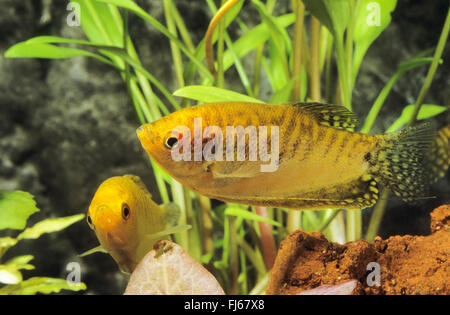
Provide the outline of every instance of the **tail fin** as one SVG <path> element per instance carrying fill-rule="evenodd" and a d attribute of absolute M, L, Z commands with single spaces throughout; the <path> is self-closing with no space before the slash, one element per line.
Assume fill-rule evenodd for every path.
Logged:
<path fill-rule="evenodd" d="M 427 193 L 430 182 L 430 163 L 429 158 L 433 141 L 435 138 L 435 129 L 432 123 L 426 123 L 411 127 L 398 132 L 383 136 L 384 140 L 370 163 L 372 166 L 370 171 L 376 180 L 389 189 L 402 199 L 409 202 L 427 197 Z"/>
<path fill-rule="evenodd" d="M 432 145 L 430 157 L 431 159 L 431 174 L 430 182 L 434 183 L 441 177 L 443 177 L 450 166 L 450 124 L 441 128 L 437 133 L 435 140 Z"/>

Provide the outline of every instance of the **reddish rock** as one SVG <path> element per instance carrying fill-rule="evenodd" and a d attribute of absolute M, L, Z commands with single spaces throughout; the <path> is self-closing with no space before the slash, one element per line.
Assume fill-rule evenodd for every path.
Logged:
<path fill-rule="evenodd" d="M 450 205 L 445 205 L 434 210 L 431 214 L 432 221 L 431 226 L 432 235 L 426 236 L 393 236 L 386 240 L 376 237 L 373 244 L 362 241 L 350 242 L 343 245 L 330 242 L 320 233 L 308 233 L 298 230 L 289 235 L 281 244 L 266 292 L 270 294 L 295 294 L 322 286 L 340 284 L 353 279 L 358 280 L 359 284 L 353 294 L 450 294 Z M 367 267 L 372 261 L 380 266 L 381 286 L 369 285 L 373 269 Z"/>

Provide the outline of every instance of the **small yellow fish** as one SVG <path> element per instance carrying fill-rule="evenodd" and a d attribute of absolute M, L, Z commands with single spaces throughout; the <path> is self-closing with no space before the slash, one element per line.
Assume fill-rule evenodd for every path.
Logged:
<path fill-rule="evenodd" d="M 409 201 L 427 197 L 426 193 L 431 171 L 429 153 L 435 134 L 432 124 L 425 123 L 388 135 L 369 135 L 352 132 L 358 121 L 355 115 L 342 106 L 316 103 L 305 103 L 290 105 L 270 105 L 251 103 L 231 102 L 204 104 L 180 110 L 152 123 L 141 126 L 137 131 L 140 142 L 148 154 L 174 178 L 191 189 L 209 197 L 225 201 L 252 205 L 282 207 L 296 209 L 362 209 L 373 205 L 379 197 L 379 184 L 386 186 L 402 199 Z"/>
<path fill-rule="evenodd" d="M 139 262 L 158 240 L 165 239 L 171 234 L 187 228 L 187 226 L 176 226 L 181 211 L 176 204 L 169 204 L 159 206 L 152 201 L 151 195 L 144 184 L 138 176 L 126 175 L 109 178 L 100 185 L 91 202 L 87 215 L 87 222 L 94 231 L 101 245 L 81 255 L 83 256 L 98 251 L 108 252 L 118 264 L 122 272 L 131 273 Z"/>

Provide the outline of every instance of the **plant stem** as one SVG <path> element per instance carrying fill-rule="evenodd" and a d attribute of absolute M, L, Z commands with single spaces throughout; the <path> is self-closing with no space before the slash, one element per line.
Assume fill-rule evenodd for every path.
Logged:
<path fill-rule="evenodd" d="M 239 247 L 239 253 L 241 272 L 238 278 L 238 281 L 239 279 L 241 284 L 241 288 L 240 292 L 243 294 L 248 294 L 248 274 L 247 261 L 245 253 L 243 249 Z M 245 231 L 244 224 L 242 224 L 239 230 L 239 238 L 241 239 L 245 237 Z"/>
<path fill-rule="evenodd" d="M 177 203 L 180 208 L 181 212 L 179 222 L 180 225 L 188 224 L 187 217 L 187 213 L 185 196 L 183 186 L 174 180 L 173 180 L 171 184 L 172 193 L 174 201 Z M 175 234 L 175 238 L 177 242 L 183 247 L 183 249 L 189 253 L 189 242 L 188 231 L 182 231 L 179 233 Z"/>
<path fill-rule="evenodd" d="M 219 23 L 225 15 L 239 0 L 229 0 L 219 9 L 210 22 L 208 29 L 205 36 L 205 47 L 206 61 L 209 69 L 212 74 L 216 77 L 217 73 L 214 66 L 214 55 L 212 46 L 212 42 L 214 33 L 214 31 Z"/>
<path fill-rule="evenodd" d="M 262 222 L 258 222 L 260 232 L 260 236 L 262 247 L 262 252 L 264 259 L 266 267 L 269 271 L 273 266 L 276 255 L 276 250 L 275 241 L 273 235 L 272 225 L 268 223 Z M 265 218 L 269 218 L 267 207 L 255 207 L 256 214 L 260 216 Z"/>
<path fill-rule="evenodd" d="M 319 20 L 313 16 L 311 16 L 311 33 L 310 52 L 311 56 L 310 71 L 310 97 L 312 101 L 320 102 L 321 100 L 320 70 L 320 30 L 321 26 Z"/>
<path fill-rule="evenodd" d="M 202 231 L 203 254 L 209 254 L 213 255 L 214 251 L 214 247 L 212 235 L 212 231 L 213 225 L 212 227 L 211 211 L 212 211 L 211 207 L 211 203 L 210 199 L 204 196 L 199 195 L 199 200 L 200 212 Z"/>
<path fill-rule="evenodd" d="M 326 72 L 325 77 L 326 75 L 325 84 L 325 100 L 328 104 L 332 102 L 332 92 L 333 88 L 332 81 L 332 64 L 333 48 L 334 38 L 329 33 L 329 40 L 327 44 L 326 61 Z"/>
<path fill-rule="evenodd" d="M 170 44 L 175 70 L 178 86 L 179 88 L 184 87 L 183 66 L 182 62 L 181 53 L 177 44 L 177 43 L 170 39 Z M 171 9 L 172 5 L 170 0 L 163 0 L 164 5 L 165 17 L 168 29 L 171 34 L 175 37 L 177 37 L 177 33 L 176 28 L 173 17 L 173 13 Z"/>
<path fill-rule="evenodd" d="M 188 50 L 193 54 L 195 53 L 195 47 L 193 43 L 190 35 L 182 18 L 176 6 L 173 2 L 174 1 L 170 0 L 171 10 L 173 14 L 173 17 L 180 33 L 181 37 L 183 40 Z"/>
<path fill-rule="evenodd" d="M 319 232 L 323 232 L 329 225 L 337 216 L 342 210 L 340 209 L 338 210 L 333 210 L 333 212 L 329 216 L 318 230 Z"/>
<path fill-rule="evenodd" d="M 349 25 L 347 30 L 346 37 L 345 49 L 347 68 L 346 73 L 347 71 L 347 83 L 350 90 L 349 95 L 349 102 L 351 105 L 352 96 L 353 82 L 352 77 L 353 69 L 352 71 L 353 61 L 353 36 L 354 28 L 359 12 L 361 4 L 361 0 L 356 0 L 356 4 L 353 4 L 353 0 L 351 1 L 352 13 L 352 17 Z"/>
<path fill-rule="evenodd" d="M 351 111 L 351 99 L 350 97 L 351 91 L 348 84 L 348 79 L 347 68 L 345 59 L 345 55 L 344 46 L 341 40 L 336 39 L 335 42 L 336 51 L 337 59 L 337 64 L 339 76 L 339 88 L 340 96 L 342 99 L 342 105 Z"/>
<path fill-rule="evenodd" d="M 365 237 L 366 241 L 371 242 L 373 241 L 375 237 L 378 233 L 379 229 L 386 207 L 390 193 L 389 190 L 385 189 L 380 196 L 378 203 L 375 205 L 374 210 L 371 216 L 369 226 Z"/>
<path fill-rule="evenodd" d="M 253 77 L 253 94 L 257 99 L 259 95 L 259 89 L 261 70 L 264 48 L 264 43 L 257 48 L 255 58 L 255 63 Z M 272 13 L 275 2 L 274 0 L 268 0 L 266 6 L 267 10 L 270 14 Z"/>
<path fill-rule="evenodd" d="M 256 52 L 254 69 L 253 78 L 253 95 L 256 97 L 260 96 L 259 95 L 259 89 L 261 70 L 262 59 L 263 57 L 264 45 L 261 45 L 257 48 Z"/>
<path fill-rule="evenodd" d="M 249 294 L 250 295 L 260 295 L 264 294 L 264 292 L 269 282 L 270 276 L 270 274 L 268 273 L 261 279 L 260 279 L 253 289 L 251 291 Z"/>
<path fill-rule="evenodd" d="M 286 227 L 289 233 L 302 228 L 302 217 L 303 213 L 302 211 L 290 210 L 287 215 L 287 225 Z"/>
<path fill-rule="evenodd" d="M 419 93 L 419 95 L 416 101 L 413 114 L 409 123 L 408 126 L 411 126 L 416 120 L 418 114 L 425 98 L 427 94 L 433 79 L 441 57 L 446 44 L 449 33 L 450 27 L 450 9 L 449 7 L 447 14 L 445 22 L 434 54 L 432 62 L 430 66 L 424 83 Z"/>
<path fill-rule="evenodd" d="M 302 83 L 301 78 L 302 56 L 302 43 L 304 20 L 304 14 L 305 8 L 303 2 L 298 0 L 293 0 L 292 3 L 293 8 L 296 18 L 294 29 L 293 60 L 292 78 L 296 78 L 295 83 L 293 89 L 291 98 L 293 103 L 300 101 L 301 97 L 301 89 Z M 287 228 L 289 232 L 293 232 L 301 227 L 301 221 L 302 213 L 299 211 L 289 211 L 287 217 Z"/>
<path fill-rule="evenodd" d="M 224 47 L 225 20 L 226 19 L 222 18 L 219 24 L 219 33 L 217 45 L 217 86 L 221 88 L 224 88 L 224 67 L 223 63 Z M 225 16 L 226 12 L 225 14 L 224 12 L 224 18 Z M 223 0 L 222 3 L 224 2 Z"/>
<path fill-rule="evenodd" d="M 237 231 L 235 226 L 236 216 L 228 216 L 230 236 L 229 241 L 229 251 L 230 281 L 230 285 L 229 294 L 236 295 L 238 292 L 238 276 L 239 272 L 238 255 L 238 250 Z"/>
<path fill-rule="evenodd" d="M 397 72 L 388 82 L 384 87 L 378 96 L 370 110 L 367 116 L 363 126 L 360 131 L 362 133 L 369 133 L 378 115 L 378 114 L 382 107 L 386 98 L 394 85 L 403 72 Z"/>
<path fill-rule="evenodd" d="M 361 210 L 347 210 L 347 241 L 355 241 L 361 239 L 362 227 L 362 217 Z"/>
<path fill-rule="evenodd" d="M 293 59 L 293 66 L 292 77 L 296 78 L 293 90 L 292 99 L 294 103 L 300 101 L 301 95 L 301 88 L 302 84 L 301 79 L 301 72 L 302 62 L 301 58 L 302 54 L 302 41 L 304 18 L 304 14 L 305 8 L 303 2 L 298 0 L 293 0 L 292 4 L 296 18 L 294 29 L 294 36 Z"/>

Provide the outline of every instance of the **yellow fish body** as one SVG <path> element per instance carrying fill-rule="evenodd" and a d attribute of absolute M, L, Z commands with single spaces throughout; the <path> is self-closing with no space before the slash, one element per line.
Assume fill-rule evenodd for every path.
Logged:
<path fill-rule="evenodd" d="M 326 209 L 333 208 L 360 209 L 373 205 L 379 197 L 379 184 L 386 186 L 407 202 L 425 196 L 429 175 L 423 165 L 434 137 L 434 132 L 431 124 L 424 124 L 387 135 L 366 135 L 351 131 L 358 121 L 354 115 L 342 106 L 313 103 L 307 103 L 291 105 L 267 105 L 252 103 L 231 102 L 204 104 L 180 110 L 152 123 L 141 126 L 137 131 L 141 144 L 149 155 L 174 178 L 191 189 L 209 197 L 230 202 L 297 209 Z M 262 139 L 266 141 L 265 152 L 277 153 L 269 160 L 266 155 L 261 154 L 258 160 L 251 159 L 251 149 L 260 148 Z M 245 150 L 245 160 L 238 160 L 239 148 Z M 201 158 L 201 152 L 215 155 L 213 159 Z M 235 130 L 248 130 L 239 140 Z M 255 137 L 250 135 L 252 130 L 261 132 Z M 264 165 L 272 169 L 262 171 Z M 235 132 L 231 137 L 226 130 Z M 242 138 L 246 144 L 242 147 Z M 245 129 L 251 125 L 253 129 Z M 257 144 L 251 141 L 257 139 Z"/>
<path fill-rule="evenodd" d="M 155 242 L 161 239 L 166 239 L 171 232 L 170 227 L 175 225 L 178 220 L 180 210 L 174 203 L 160 206 L 153 202 L 150 194 L 144 184 L 138 176 L 126 175 L 109 178 L 100 185 L 91 202 L 87 215 L 88 224 L 94 231 L 101 245 L 93 251 L 107 251 L 117 263 L 123 272 L 131 273 L 137 264 L 153 246 Z"/>

